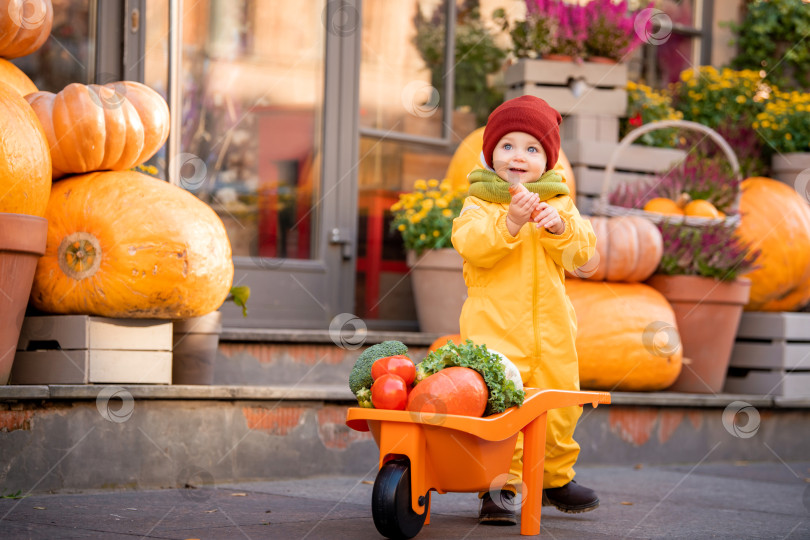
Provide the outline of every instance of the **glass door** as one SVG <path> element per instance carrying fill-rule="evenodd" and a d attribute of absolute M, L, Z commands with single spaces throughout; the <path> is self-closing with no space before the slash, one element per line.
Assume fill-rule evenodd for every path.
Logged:
<path fill-rule="evenodd" d="M 222 307 L 226 327 L 281 328 L 328 328 L 333 318 L 352 309 L 354 205 L 344 203 L 352 198 L 355 183 L 351 163 L 340 159 L 341 155 L 355 156 L 356 108 L 352 56 L 353 36 L 343 19 L 357 11 L 335 14 L 336 3 L 317 0 L 281 3 L 270 0 L 201 0 L 185 5 L 182 17 L 182 50 L 180 86 L 182 93 L 181 127 L 180 154 L 168 163 L 175 182 L 209 204 L 224 221 L 232 244 L 236 270 L 234 285 L 250 285 L 249 316 L 243 319 L 240 310 L 229 303 Z M 337 28 L 328 22 L 336 16 L 344 23 Z"/>

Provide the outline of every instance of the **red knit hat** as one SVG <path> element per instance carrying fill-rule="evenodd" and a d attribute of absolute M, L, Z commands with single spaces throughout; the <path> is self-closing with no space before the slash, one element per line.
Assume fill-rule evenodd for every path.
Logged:
<path fill-rule="evenodd" d="M 544 100 L 533 96 L 525 95 L 505 102 L 496 108 L 490 115 L 483 134 L 483 156 L 486 161 L 486 165 L 493 169 L 492 159 L 494 150 L 502 137 L 511 132 L 525 132 L 535 137 L 540 143 L 544 150 L 547 157 L 546 171 L 556 166 L 560 147 L 560 139 L 559 126 L 561 122 L 561 115 Z"/>

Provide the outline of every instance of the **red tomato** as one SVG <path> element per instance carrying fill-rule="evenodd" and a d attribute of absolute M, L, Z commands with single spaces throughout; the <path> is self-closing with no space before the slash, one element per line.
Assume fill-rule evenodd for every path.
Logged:
<path fill-rule="evenodd" d="M 405 382 L 401 377 L 391 374 L 383 374 L 374 382 L 371 388 L 372 402 L 375 408 L 382 409 L 404 410 L 408 399 L 408 388 Z"/>
<path fill-rule="evenodd" d="M 392 374 L 397 375 L 403 379 L 407 385 L 411 385 L 414 381 L 416 372 L 414 362 L 404 355 L 397 355 L 379 359 L 373 363 L 371 371 L 372 378 L 376 381 L 379 377 L 385 374 Z"/>

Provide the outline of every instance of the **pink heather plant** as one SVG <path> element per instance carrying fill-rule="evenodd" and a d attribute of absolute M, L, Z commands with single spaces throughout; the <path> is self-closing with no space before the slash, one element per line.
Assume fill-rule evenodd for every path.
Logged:
<path fill-rule="evenodd" d="M 618 62 L 622 60 L 642 43 L 641 38 L 636 34 L 634 26 L 635 14 L 629 11 L 628 2 L 624 0 L 616 3 L 612 0 L 592 0 L 583 9 L 587 24 L 587 37 L 585 43 L 586 53 L 588 57 L 596 56 L 609 58 Z M 652 7 L 652 2 L 647 7 Z"/>
<path fill-rule="evenodd" d="M 547 53 L 571 56 L 574 60 L 581 61 L 585 54 L 585 42 L 587 38 L 587 22 L 585 10 L 582 6 L 564 3 L 560 0 L 526 0 L 527 12 L 527 19 L 535 21 L 542 21 L 551 32 Z"/>
<path fill-rule="evenodd" d="M 679 224 L 664 222 L 658 226 L 662 233 L 664 249 L 661 262 L 656 272 L 667 275 L 694 275 L 713 278 L 723 281 L 730 281 L 757 268 L 757 262 L 760 252 L 738 237 L 734 227 L 723 224 L 695 227 Z"/>
<path fill-rule="evenodd" d="M 616 3 L 612 0 L 593 0 L 584 6 L 557 0 L 526 0 L 527 18 L 522 24 L 516 50 L 526 56 L 557 54 L 570 56 L 576 61 L 581 61 L 587 57 L 600 56 L 620 61 L 641 44 L 641 38 L 635 33 L 634 22 L 635 13 L 629 11 L 627 0 Z M 535 45 L 533 54 L 528 54 L 527 41 L 531 41 L 530 36 L 534 36 Z"/>

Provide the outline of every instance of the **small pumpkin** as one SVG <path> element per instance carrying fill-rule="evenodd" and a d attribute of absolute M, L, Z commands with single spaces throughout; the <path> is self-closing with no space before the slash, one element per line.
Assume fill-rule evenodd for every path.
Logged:
<path fill-rule="evenodd" d="M 717 219 L 721 217 L 720 213 L 712 203 L 703 199 L 695 199 L 687 203 L 684 207 L 684 213 L 686 216 L 701 217 L 712 219 Z"/>
<path fill-rule="evenodd" d="M 429 347 L 428 353 L 435 351 L 446 344 L 451 341 L 457 345 L 461 345 L 463 343 L 460 334 L 449 334 L 438 337 Z"/>
<path fill-rule="evenodd" d="M 5 83 L 15 89 L 22 96 L 38 91 L 37 87 L 26 74 L 15 65 L 7 60 L 0 58 L 0 81 Z"/>
<path fill-rule="evenodd" d="M 81 173 L 103 170 L 126 170 L 146 161 L 162 146 L 168 136 L 169 124 L 168 108 L 164 99 L 156 92 L 143 84 L 127 82 L 104 85 L 87 85 L 72 83 L 56 94 L 48 92 L 36 92 L 26 96 L 43 126 L 51 149 L 53 173 L 55 179 L 71 173 Z"/>
<path fill-rule="evenodd" d="M 676 201 L 663 197 L 656 197 L 647 202 L 643 207 L 644 211 L 666 215 L 671 215 L 680 216 L 684 215 L 684 210 Z"/>
<path fill-rule="evenodd" d="M 33 53 L 43 45 L 50 35 L 53 22 L 53 8 L 51 0 L 0 0 L 0 57 L 7 58 L 16 58 Z"/>
<path fill-rule="evenodd" d="M 746 275 L 751 281 L 750 297 L 745 309 L 753 311 L 795 311 L 810 302 L 810 207 L 807 202 L 793 187 L 772 179 L 752 176 L 741 183 L 740 211 L 741 217 L 737 234 L 743 241 L 751 244 L 753 248 L 761 250 L 756 269 Z"/>
<path fill-rule="evenodd" d="M 665 389 L 674 383 L 682 368 L 682 351 L 674 311 L 664 296 L 650 286 L 640 283 L 615 283 L 568 279 L 565 284 L 567 293 L 576 312 L 578 324 L 576 344 L 579 366 L 580 386 L 585 389 L 616 391 L 656 391 Z"/>
<path fill-rule="evenodd" d="M 601 281 L 615 281 L 638 282 L 643 281 L 654 273 L 660 262 L 663 252 L 663 242 L 660 230 L 650 220 L 637 216 L 622 216 L 618 217 L 589 217 L 597 239 L 595 256 L 576 271 L 576 277 Z"/>
<path fill-rule="evenodd" d="M 34 307 L 52 313 L 85 314 L 109 317 L 175 319 L 201 316 L 218 309 L 228 295 L 234 272 L 229 241 L 223 223 L 211 208 L 188 191 L 136 171 L 112 171 L 73 176 L 54 184 L 45 217 L 49 220 L 46 252 L 38 262 L 31 297 Z"/>
<path fill-rule="evenodd" d="M 429 414 L 454 414 L 481 417 L 485 412 L 489 395 L 489 391 L 483 376 L 476 371 L 466 367 L 453 366 L 441 370 L 429 376 L 415 386 L 408 396 L 406 410 L 416 413 Z"/>
<path fill-rule="evenodd" d="M 46 137 L 34 112 L 22 96 L 10 86 L 0 82 L 0 212 L 26 214 L 41 217 L 45 214 L 51 187 L 51 160 Z"/>

